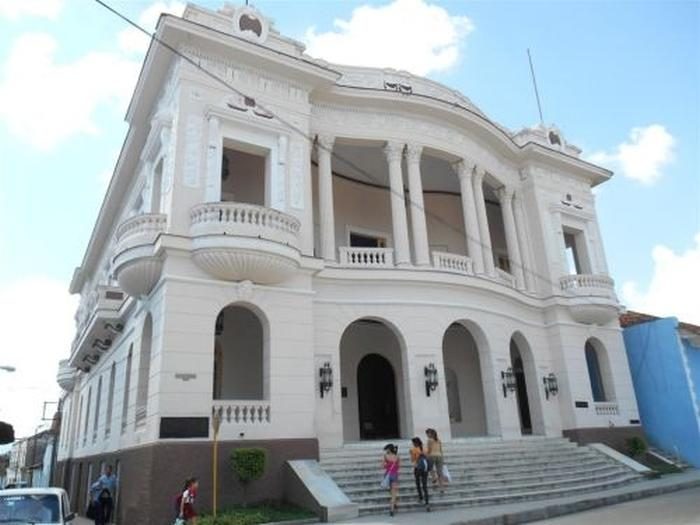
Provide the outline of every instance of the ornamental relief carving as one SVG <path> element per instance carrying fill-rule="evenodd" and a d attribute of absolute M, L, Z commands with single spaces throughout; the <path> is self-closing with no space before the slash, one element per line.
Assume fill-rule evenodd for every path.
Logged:
<path fill-rule="evenodd" d="M 295 103 L 308 103 L 308 91 L 300 86 L 295 85 L 282 78 L 276 78 L 270 75 L 263 75 L 256 71 L 242 67 L 239 63 L 224 58 L 220 56 L 212 56 L 192 46 L 180 46 L 180 52 L 197 63 L 201 67 L 219 78 L 237 86 L 243 86 L 241 90 L 246 94 L 251 90 L 282 98 Z"/>
<path fill-rule="evenodd" d="M 312 120 L 318 132 L 339 137 L 353 137 L 372 138 L 378 140 L 401 140 L 405 142 L 421 144 L 459 156 L 477 164 L 505 184 L 517 181 L 519 177 L 516 167 L 503 161 L 466 136 L 462 131 L 454 127 L 436 123 L 426 119 L 420 119 L 397 113 L 372 113 L 359 110 L 323 105 L 314 105 L 312 109 Z M 403 136 L 396 136 L 399 131 Z"/>

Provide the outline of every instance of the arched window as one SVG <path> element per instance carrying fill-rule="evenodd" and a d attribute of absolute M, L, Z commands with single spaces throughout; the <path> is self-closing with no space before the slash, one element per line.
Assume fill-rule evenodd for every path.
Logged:
<path fill-rule="evenodd" d="M 105 437 L 110 436 L 111 428 L 113 411 L 114 397 L 115 379 L 116 373 L 116 364 L 112 363 L 109 382 L 108 391 L 107 407 L 105 421 Z"/>
<path fill-rule="evenodd" d="M 130 381 L 131 377 L 132 367 L 133 343 L 129 349 L 126 365 L 125 375 L 123 396 L 122 415 L 121 425 L 122 433 L 124 432 L 127 426 L 127 422 L 129 402 Z"/>
<path fill-rule="evenodd" d="M 86 405 L 85 414 L 82 441 L 84 447 L 87 441 L 87 437 L 89 426 L 89 420 L 91 404 L 92 392 L 92 387 L 89 387 L 87 401 Z"/>
<path fill-rule="evenodd" d="M 215 324 L 214 370 L 213 393 L 214 399 L 244 400 L 253 399 L 259 400 L 268 397 L 264 374 L 266 337 L 264 326 L 257 314 L 247 307 L 239 305 L 230 305 L 221 310 Z"/>
<path fill-rule="evenodd" d="M 585 354 L 593 398 L 593 402 L 603 402 L 607 401 L 606 393 L 603 375 L 597 350 L 589 340 L 585 345 Z"/>
<path fill-rule="evenodd" d="M 147 406 L 149 386 L 151 357 L 152 337 L 153 337 L 152 320 L 151 315 L 147 314 L 142 332 L 139 362 L 138 379 L 136 401 L 135 422 L 137 426 L 145 421 L 147 413 Z"/>

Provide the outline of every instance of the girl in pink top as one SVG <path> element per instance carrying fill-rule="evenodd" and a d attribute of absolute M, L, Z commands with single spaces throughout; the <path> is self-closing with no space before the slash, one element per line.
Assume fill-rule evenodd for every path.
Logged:
<path fill-rule="evenodd" d="M 397 503 L 399 487 L 398 485 L 399 467 L 398 447 L 393 444 L 387 444 L 384 448 L 383 466 L 385 475 L 385 480 L 388 480 L 388 487 L 390 490 L 391 497 L 390 504 L 390 515 L 393 516 L 397 509 Z"/>

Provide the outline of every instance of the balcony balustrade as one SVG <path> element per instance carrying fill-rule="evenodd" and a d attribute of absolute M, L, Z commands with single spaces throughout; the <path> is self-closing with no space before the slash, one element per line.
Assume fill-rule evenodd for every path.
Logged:
<path fill-rule="evenodd" d="M 470 257 L 466 256 L 444 252 L 435 251 L 432 253 L 433 257 L 433 265 L 435 269 L 458 273 L 468 275 L 474 275 L 473 263 Z"/>
<path fill-rule="evenodd" d="M 496 267 L 495 270 L 497 280 L 510 287 L 516 287 L 515 277 L 510 273 L 500 268 Z"/>
<path fill-rule="evenodd" d="M 352 247 L 339 247 L 340 265 L 345 267 L 360 268 L 390 268 L 394 267 L 394 250 L 390 248 Z"/>
<path fill-rule="evenodd" d="M 595 402 L 594 404 L 596 415 L 615 416 L 619 415 L 618 403 L 614 402 Z"/>
<path fill-rule="evenodd" d="M 568 299 L 570 312 L 575 321 L 582 323 L 604 325 L 618 316 L 619 306 L 615 292 L 613 279 L 605 275 L 597 274 L 576 274 L 561 277 L 559 283 L 561 291 Z"/>
<path fill-rule="evenodd" d="M 238 424 L 266 424 L 271 422 L 271 407 L 269 401 L 259 400 L 233 400 L 231 401 L 215 401 L 212 405 L 212 414 L 217 413 L 221 413 L 222 422 Z"/>
<path fill-rule="evenodd" d="M 263 284 L 274 284 L 287 279 L 299 266 L 300 258 L 299 247 L 299 220 L 280 211 L 252 204 L 231 202 L 218 202 L 197 205 L 190 211 L 191 223 L 190 232 L 193 242 L 193 261 L 205 271 L 216 278 L 232 281 L 248 280 Z"/>
<path fill-rule="evenodd" d="M 168 218 L 162 214 L 141 214 L 128 219 L 119 226 L 116 233 L 117 246 L 114 261 L 114 272 L 117 280 L 124 291 L 135 298 L 148 295 L 160 277 L 163 264 L 162 259 L 155 254 L 155 242 L 158 237 L 165 229 Z"/>

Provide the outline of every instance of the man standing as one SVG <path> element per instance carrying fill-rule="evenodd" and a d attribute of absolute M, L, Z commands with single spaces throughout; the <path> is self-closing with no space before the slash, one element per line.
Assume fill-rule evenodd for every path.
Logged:
<path fill-rule="evenodd" d="M 104 525 L 110 522 L 114 501 L 114 496 L 116 495 L 117 479 L 113 474 L 111 465 L 105 465 L 103 474 L 91 486 L 91 492 L 96 511 L 94 520 L 96 525 Z"/>

